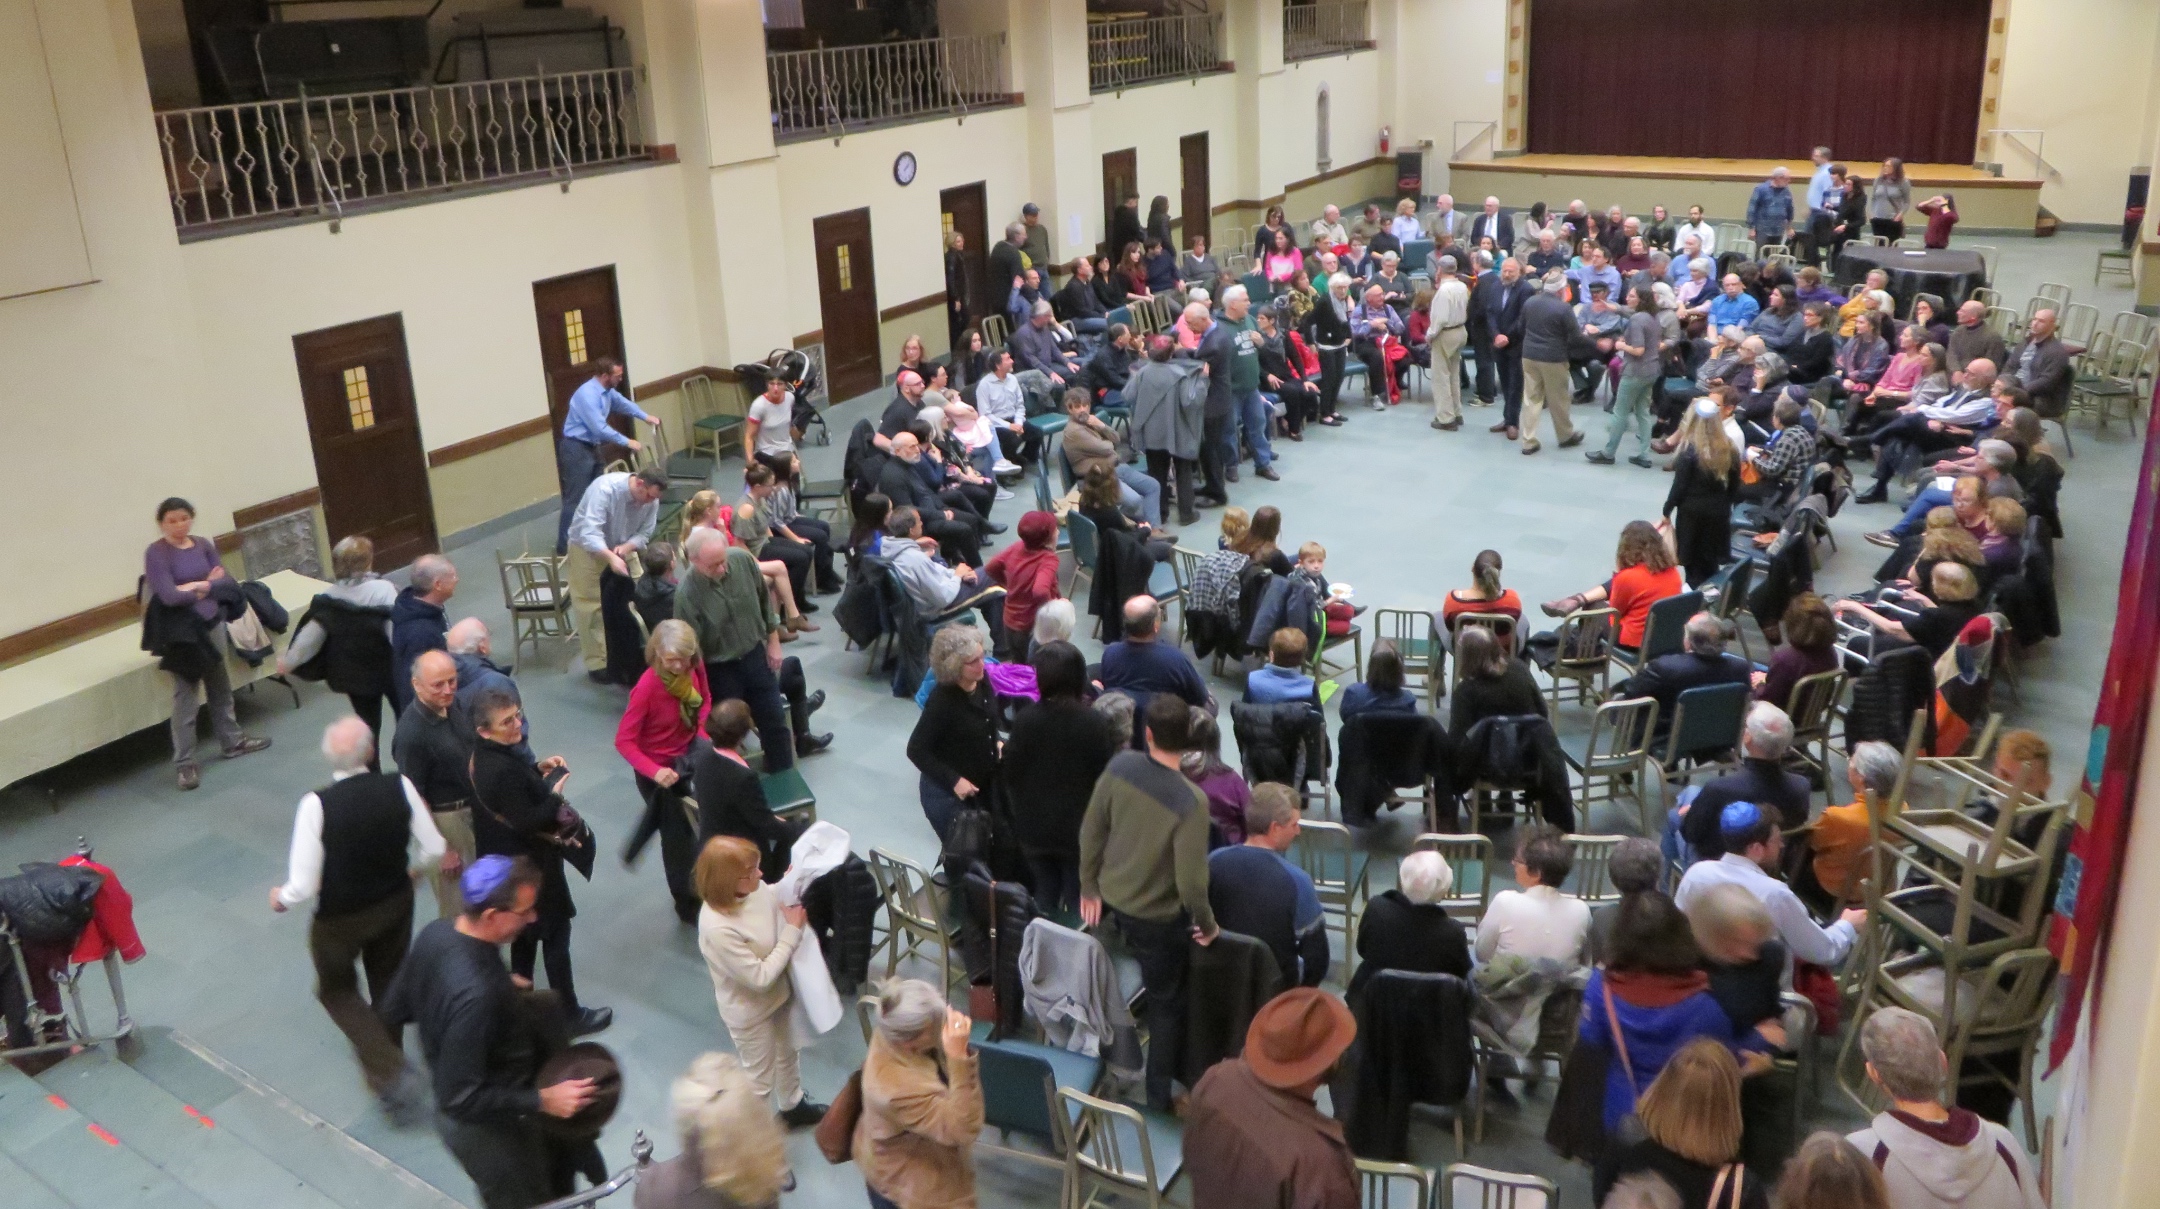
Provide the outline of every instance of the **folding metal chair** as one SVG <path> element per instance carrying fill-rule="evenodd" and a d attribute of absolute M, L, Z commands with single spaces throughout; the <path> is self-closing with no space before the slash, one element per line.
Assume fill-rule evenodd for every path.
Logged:
<path fill-rule="evenodd" d="M 944 890 L 935 883 L 927 868 L 882 848 L 872 848 L 868 862 L 880 890 L 886 914 L 887 935 L 872 951 L 872 957 L 880 947 L 887 953 L 886 977 L 892 977 L 903 958 L 916 956 L 925 945 L 934 948 L 940 976 L 940 991 L 948 990 L 954 983 L 953 942 L 956 934 L 945 921 Z M 959 972 L 965 978 L 964 966 Z"/>
<path fill-rule="evenodd" d="M 1573 860 L 1572 879 L 1576 885 L 1568 893 L 1573 897 L 1594 904 L 1617 900 L 1621 895 L 1613 887 L 1609 874 L 1609 863 L 1615 849 L 1627 837 L 1616 835 L 1593 835 L 1569 834 L 1562 839 Z"/>
<path fill-rule="evenodd" d="M 1698 591 L 1687 591 L 1655 602 L 1649 609 L 1642 645 L 1637 652 L 1631 655 L 1615 643 L 1612 649 L 1612 659 L 1631 673 L 1662 655 L 1676 653 L 1682 649 L 1685 625 L 1688 619 L 1704 609 L 1704 594 Z"/>
<path fill-rule="evenodd" d="M 1662 807 L 1662 793 L 1653 793 L 1650 788 L 1658 782 L 1651 766 L 1651 744 L 1660 703 L 1647 697 L 1601 703 L 1593 717 L 1589 739 L 1580 761 L 1563 747 L 1563 754 L 1572 770 L 1581 777 L 1578 805 L 1586 819 L 1593 803 L 1618 800 L 1622 791 L 1634 798 L 1640 818 L 1641 834 L 1654 839 L 1661 830 L 1657 809 Z"/>
<path fill-rule="evenodd" d="M 1354 1160 L 1360 1183 L 1360 1209 L 1437 1209 L 1433 1202 L 1435 1177 L 1430 1169 L 1412 1164 L 1384 1162 L 1359 1158 Z"/>
<path fill-rule="evenodd" d="M 1439 685 L 1438 665 L 1445 659 L 1434 616 L 1430 611 L 1382 607 L 1374 612 L 1376 643 L 1385 641 L 1393 645 L 1401 659 L 1407 687 L 1423 688 L 1430 709 L 1437 700 Z"/>
<path fill-rule="evenodd" d="M 1465 626 L 1476 626 L 1485 629 L 1497 638 L 1504 649 L 1512 654 L 1516 648 L 1515 635 L 1517 619 L 1507 614 L 1465 612 L 1455 614 L 1446 621 L 1450 635 L 1458 637 Z M 1460 660 L 1450 661 L 1449 674 L 1449 693 L 1453 693 L 1455 685 L 1459 681 Z"/>
<path fill-rule="evenodd" d="M 1609 607 L 1601 607 L 1576 610 L 1563 619 L 1556 633 L 1557 642 L 1549 649 L 1535 643 L 1528 649 L 1531 662 L 1550 677 L 1547 696 L 1556 717 L 1562 700 L 1563 682 L 1573 683 L 1576 703 L 1599 701 L 1609 692 L 1612 644 L 1617 622 L 1617 612 Z M 1593 699 L 1591 688 L 1593 681 L 1598 685 Z"/>
<path fill-rule="evenodd" d="M 1492 843 L 1490 837 L 1480 834 L 1425 833 L 1417 836 L 1412 845 L 1412 851 L 1432 851 L 1441 855 L 1450 868 L 1453 883 L 1450 894 L 1436 901 L 1450 917 L 1455 918 L 1473 932 L 1489 906 L 1493 890 L 1491 873 Z"/>
<path fill-rule="evenodd" d="M 1685 784 L 1691 776 L 1705 769 L 1727 771 L 1738 766 L 1738 750 L 1751 691 L 1748 683 L 1699 686 L 1683 691 L 1677 698 L 1672 725 L 1663 755 L 1650 757 L 1659 784 Z M 1654 838 L 1655 830 L 1646 830 Z"/>
<path fill-rule="evenodd" d="M 1341 935 L 1344 941 L 1344 986 L 1354 973 L 1356 927 L 1369 891 L 1369 863 L 1357 847 L 1355 837 L 1343 823 L 1318 820 L 1304 820 L 1290 855 L 1312 880 L 1322 907 L 1323 927 Z"/>
<path fill-rule="evenodd" d="M 550 555 L 525 554 L 506 558 L 498 548 L 495 553 L 506 608 L 512 620 L 514 657 L 528 640 L 533 643 L 537 658 L 541 639 L 567 639 L 576 637 L 563 559 Z"/>
<path fill-rule="evenodd" d="M 1068 1088 L 1056 1090 L 1061 1112 L 1072 1121 L 1072 1144 L 1067 1152 L 1062 1199 L 1063 1209 L 1089 1209 L 1108 1204 L 1103 1195 L 1141 1200 L 1150 1209 L 1173 1203 L 1169 1194 L 1182 1175 L 1182 1130 L 1177 1122 Z M 1160 1148 L 1166 1156 L 1167 1166 L 1159 1165 L 1155 1156 Z"/>
<path fill-rule="evenodd" d="M 1554 1182 L 1532 1175 L 1516 1174 L 1464 1163 L 1446 1166 L 1441 1173 L 1441 1209 L 1557 1209 L 1558 1193 Z"/>

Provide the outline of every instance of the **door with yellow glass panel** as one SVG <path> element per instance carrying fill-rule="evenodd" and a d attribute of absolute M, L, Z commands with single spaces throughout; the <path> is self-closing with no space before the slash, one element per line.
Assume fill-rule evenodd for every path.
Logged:
<path fill-rule="evenodd" d="M 332 544 L 351 535 L 367 536 L 375 546 L 375 569 L 386 572 L 439 549 L 426 463 L 418 421 L 401 315 L 394 314 L 294 336 L 293 341 L 328 535 Z"/>
<path fill-rule="evenodd" d="M 610 265 L 533 283 L 533 290 L 544 375 L 547 382 L 551 446 L 559 438 L 571 395 L 594 375 L 593 361 L 606 356 L 626 363 L 614 265 Z M 634 435 L 628 417 L 614 416 L 610 425 L 626 436 Z M 618 454 L 619 450 L 603 450 L 603 464 Z M 632 390 L 630 378 L 620 388 L 627 396 Z"/>

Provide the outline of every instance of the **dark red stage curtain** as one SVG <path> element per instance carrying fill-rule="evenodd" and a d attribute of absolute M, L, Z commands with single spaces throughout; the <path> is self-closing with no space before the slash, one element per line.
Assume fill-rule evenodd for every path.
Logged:
<path fill-rule="evenodd" d="M 1912 162 L 1970 163 L 1974 153 L 1986 52 L 1989 0 L 1533 0 L 1530 15 L 1527 148 L 1531 153 L 1789 159 L 1802 178 L 1811 147 L 1828 144 L 1839 159 L 1859 166 L 1893 155 Z"/>

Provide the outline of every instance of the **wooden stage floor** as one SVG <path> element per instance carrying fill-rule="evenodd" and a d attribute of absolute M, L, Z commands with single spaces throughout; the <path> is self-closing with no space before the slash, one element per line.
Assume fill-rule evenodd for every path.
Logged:
<path fill-rule="evenodd" d="M 1542 154 L 1526 154 L 1483 161 L 1457 161 L 1450 164 L 1451 170 L 1681 180 L 1757 182 L 1766 178 L 1772 169 L 1782 163 L 1802 182 L 1814 171 L 1805 156 L 1790 160 L 1665 157 L 1626 157 Z M 1906 164 L 1907 175 L 1915 185 L 1949 186 L 1955 189 L 2004 188 L 2038 189 L 2040 181 L 2000 178 L 1968 164 Z M 1879 162 L 1867 161 L 1847 166 L 1863 179 L 1871 181 L 1880 168 Z"/>

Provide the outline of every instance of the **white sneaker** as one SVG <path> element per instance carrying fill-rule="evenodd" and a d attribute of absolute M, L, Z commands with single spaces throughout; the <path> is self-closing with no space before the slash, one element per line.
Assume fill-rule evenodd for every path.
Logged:
<path fill-rule="evenodd" d="M 1000 488 L 996 493 L 994 499 L 997 501 L 1005 501 L 1015 498 L 1015 494 L 1011 491 L 1006 489 Z"/>
<path fill-rule="evenodd" d="M 993 473 L 997 475 L 1018 474 L 1022 472 L 1024 468 L 1018 464 L 1001 458 L 996 461 L 993 466 Z"/>
<path fill-rule="evenodd" d="M 1370 404 L 1370 410 L 1377 412 L 1384 412 L 1389 409 L 1385 403 L 1375 398 Z"/>

